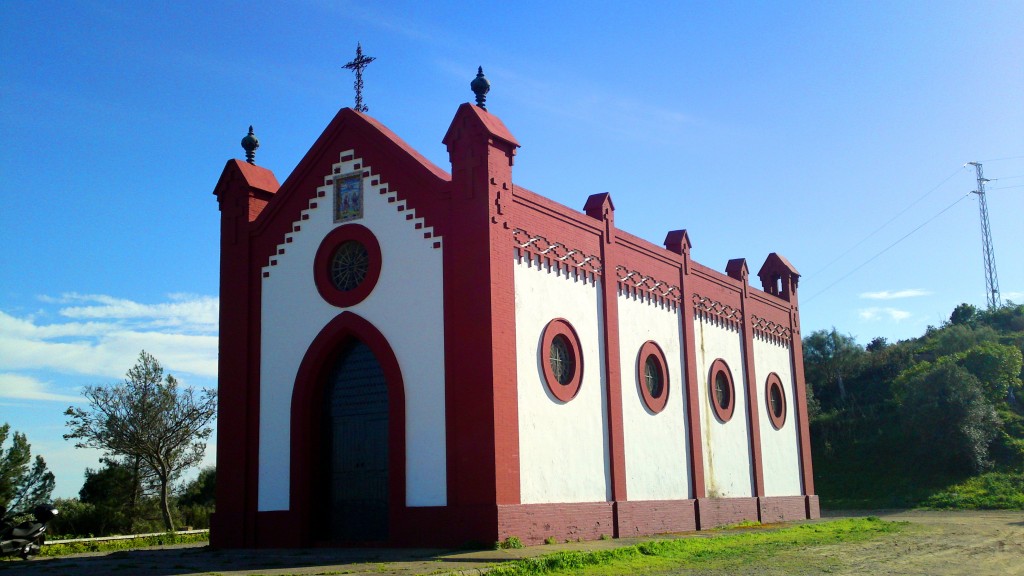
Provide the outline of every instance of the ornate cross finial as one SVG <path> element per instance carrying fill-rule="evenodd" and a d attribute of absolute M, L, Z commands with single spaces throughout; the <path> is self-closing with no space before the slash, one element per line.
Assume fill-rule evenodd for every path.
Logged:
<path fill-rule="evenodd" d="M 479 66 L 476 78 L 471 83 L 471 88 L 476 97 L 476 105 L 486 111 L 486 95 L 489 91 L 490 87 L 490 83 L 486 78 L 482 70 L 482 66 Z"/>
<path fill-rule="evenodd" d="M 259 141 L 254 134 L 253 127 L 250 125 L 248 133 L 241 141 L 241 145 L 246 153 L 246 161 L 249 163 L 254 165 L 255 150 L 259 148 Z"/>
<path fill-rule="evenodd" d="M 368 107 L 363 104 L 362 97 L 363 85 L 362 72 L 369 64 L 375 60 L 375 57 L 364 56 L 361 47 L 361 43 L 357 43 L 356 58 L 344 65 L 343 68 L 355 71 L 355 80 L 354 84 L 355 92 L 355 104 L 354 109 L 358 112 L 368 112 Z"/>

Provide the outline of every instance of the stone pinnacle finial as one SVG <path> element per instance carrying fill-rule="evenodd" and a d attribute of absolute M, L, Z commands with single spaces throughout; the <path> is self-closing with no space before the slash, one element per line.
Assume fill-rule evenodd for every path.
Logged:
<path fill-rule="evenodd" d="M 490 89 L 490 84 L 484 75 L 482 70 L 482 66 L 480 66 L 475 79 L 471 83 L 471 88 L 476 97 L 476 105 L 486 111 L 486 95 Z"/>
<path fill-rule="evenodd" d="M 255 165 L 254 159 L 255 155 L 255 151 L 259 148 L 259 140 L 254 134 L 253 126 L 250 125 L 248 133 L 241 141 L 241 145 L 246 153 L 246 161 L 251 164 Z"/>

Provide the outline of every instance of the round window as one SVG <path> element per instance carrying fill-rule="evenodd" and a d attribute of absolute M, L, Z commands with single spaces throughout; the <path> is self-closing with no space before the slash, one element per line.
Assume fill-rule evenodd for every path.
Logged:
<path fill-rule="evenodd" d="M 731 371 L 725 361 L 717 358 L 712 364 L 709 377 L 711 405 L 718 419 L 723 422 L 728 422 L 732 417 L 735 405 L 735 391 Z"/>
<path fill-rule="evenodd" d="M 663 377 L 659 366 L 654 357 L 649 356 L 645 363 L 645 384 L 648 391 L 652 397 L 657 398 L 661 396 L 663 388 Z"/>
<path fill-rule="evenodd" d="M 380 276 L 382 261 L 380 246 L 376 238 L 368 228 L 358 224 L 347 224 L 334 229 L 324 237 L 317 251 L 314 261 L 314 280 L 318 291 L 325 301 L 337 307 L 350 307 L 362 301 L 372 292 Z"/>
<path fill-rule="evenodd" d="M 641 400 L 650 413 L 657 414 L 664 410 L 667 403 L 669 392 L 669 375 L 664 354 L 658 345 L 651 340 L 642 345 L 637 358 L 637 382 Z"/>
<path fill-rule="evenodd" d="M 775 429 L 781 429 L 785 423 L 787 413 L 786 398 L 784 389 L 780 377 L 774 372 L 767 377 L 765 388 L 766 398 L 766 405 L 770 421 Z"/>
<path fill-rule="evenodd" d="M 570 383 L 575 371 L 575 359 L 571 350 L 571 346 L 563 334 L 558 334 L 553 338 L 549 351 L 549 360 L 551 369 L 556 381 L 562 385 L 566 385 Z"/>
<path fill-rule="evenodd" d="M 541 369 L 546 386 L 555 399 L 562 402 L 567 402 L 573 399 L 578 392 L 582 381 L 583 361 L 578 337 L 572 326 L 563 319 L 554 319 L 548 323 L 543 332 L 539 349 Z"/>
<path fill-rule="evenodd" d="M 356 240 L 350 240 L 341 244 L 336 250 L 331 261 L 330 270 L 331 281 L 338 290 L 347 292 L 356 289 L 366 278 L 369 266 L 369 255 L 365 246 Z"/>

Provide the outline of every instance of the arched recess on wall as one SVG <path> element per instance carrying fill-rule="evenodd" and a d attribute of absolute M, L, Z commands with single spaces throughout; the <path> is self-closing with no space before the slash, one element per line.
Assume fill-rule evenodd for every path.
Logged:
<path fill-rule="evenodd" d="M 404 505 L 406 490 L 406 457 L 404 384 L 397 358 L 387 340 L 373 324 L 353 312 L 345 311 L 338 315 L 322 329 L 309 347 L 298 369 L 292 398 L 291 417 L 290 507 L 302 542 L 312 544 L 315 515 L 323 510 L 322 503 L 318 502 L 319 491 L 314 489 L 316 479 L 325 475 L 324 462 L 319 457 L 324 448 L 320 431 L 324 423 L 323 399 L 330 373 L 340 355 L 353 341 L 361 341 L 367 345 L 376 357 L 384 373 L 388 394 L 388 466 L 389 514 L 390 524 L 394 527 Z"/>

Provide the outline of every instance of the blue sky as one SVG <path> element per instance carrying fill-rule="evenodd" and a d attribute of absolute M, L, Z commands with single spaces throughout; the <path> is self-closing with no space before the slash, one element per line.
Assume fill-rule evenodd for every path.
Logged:
<path fill-rule="evenodd" d="M 0 418 L 24 433 L 57 475 L 57 496 L 75 495 L 98 454 L 65 443 L 63 409 L 79 401 L 82 385 L 117 383 L 144 348 L 189 386 L 216 386 L 219 212 L 212 191 L 226 160 L 244 156 L 238 143 L 252 123 L 261 142 L 256 161 L 283 180 L 340 107 L 353 103 L 352 74 L 342 69 L 360 40 L 366 53 L 377 58 L 364 75 L 369 112 L 442 168 L 449 165 L 441 140 L 459 104 L 473 99 L 468 85 L 480 64 L 493 85 L 487 103 L 522 144 L 513 172 L 517 183 L 579 210 L 592 192 L 611 192 L 618 226 L 660 245 L 668 229 L 688 228 L 697 261 L 722 271 L 729 258 L 744 257 L 755 272 L 770 251 L 784 254 L 800 270 L 803 333 L 833 326 L 865 343 L 876 336 L 903 340 L 944 321 L 960 301 L 985 306 L 981 241 L 972 160 L 983 161 L 1002 299 L 1024 301 L 1024 8 L 1021 2 L 650 2 L 641 10 L 627 3 L 290 2 L 13 2 L 0 3 L 0 234 Z M 876 257 L 903 236 L 930 219 L 927 225 Z"/>

